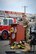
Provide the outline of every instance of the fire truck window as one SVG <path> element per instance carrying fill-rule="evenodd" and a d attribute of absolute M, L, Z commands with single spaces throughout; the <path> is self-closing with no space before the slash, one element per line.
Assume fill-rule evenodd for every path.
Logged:
<path fill-rule="evenodd" d="M 9 22 L 9 26 L 11 24 L 13 24 L 13 22 L 10 18 Z"/>
<path fill-rule="evenodd" d="M 0 24 L 1 26 L 1 21 Z"/>
<path fill-rule="evenodd" d="M 7 19 L 3 19 L 4 26 L 5 25 L 7 25 Z"/>
<path fill-rule="evenodd" d="M 0 26 L 2 21 L 0 18 Z"/>

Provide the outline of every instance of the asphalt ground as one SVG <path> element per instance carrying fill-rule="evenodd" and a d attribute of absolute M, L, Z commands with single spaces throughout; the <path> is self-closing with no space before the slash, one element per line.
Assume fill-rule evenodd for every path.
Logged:
<path fill-rule="evenodd" d="M 6 54 L 7 53 L 7 54 L 24 54 L 24 52 L 23 53 L 21 49 L 14 50 L 10 49 L 9 40 L 2 40 L 2 41 L 0 40 L 0 54 Z M 31 51 L 30 54 L 33 54 L 34 52 L 36 53 L 36 46 L 33 46 Z M 25 54 L 28 54 L 29 52 L 27 52 Z M 33 47 L 34 47 L 34 50 L 33 50 Z M 15 53 L 15 51 L 17 52 Z M 32 52 L 33 51 L 33 52 Z"/>

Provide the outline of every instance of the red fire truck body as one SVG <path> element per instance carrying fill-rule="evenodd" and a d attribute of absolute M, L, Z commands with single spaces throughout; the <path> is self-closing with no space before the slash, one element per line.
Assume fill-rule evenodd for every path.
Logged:
<path fill-rule="evenodd" d="M 16 18 L 15 20 L 12 18 L 8 18 L 0 17 L 0 34 L 2 37 L 6 39 L 9 35 L 10 31 L 9 33 L 10 26 L 11 24 L 16 23 Z M 5 37 L 3 37 L 3 36 L 4 36 Z"/>

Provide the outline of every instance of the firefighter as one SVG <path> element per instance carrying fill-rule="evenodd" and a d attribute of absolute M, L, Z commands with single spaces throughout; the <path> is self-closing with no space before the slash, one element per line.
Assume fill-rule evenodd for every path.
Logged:
<path fill-rule="evenodd" d="M 11 42 L 12 38 L 12 34 L 14 31 L 14 27 L 13 29 L 12 25 L 11 23 L 10 28 L 9 32 L 10 32 L 9 38 L 10 44 L 11 46 L 11 44 L 12 40 Z"/>

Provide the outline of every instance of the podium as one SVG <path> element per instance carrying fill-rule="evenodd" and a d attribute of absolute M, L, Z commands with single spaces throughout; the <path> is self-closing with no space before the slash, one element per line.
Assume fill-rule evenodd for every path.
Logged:
<path fill-rule="evenodd" d="M 10 35 L 11 41 L 10 39 L 11 45 L 14 41 L 19 42 L 21 40 L 25 40 L 25 29 L 22 25 L 16 24 L 12 24 L 13 29 L 14 27 L 14 32 L 12 32 L 12 34 Z M 13 38 L 12 39 L 12 37 L 13 37 Z"/>

